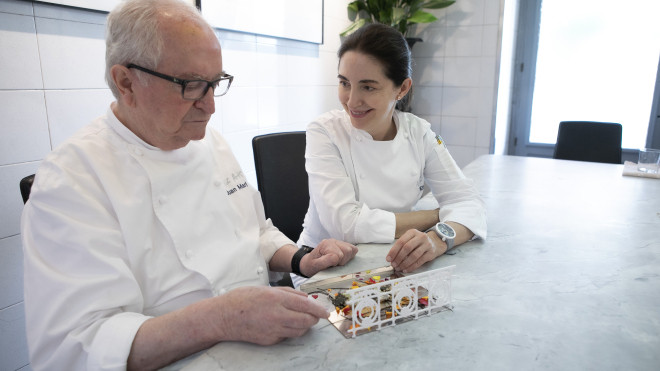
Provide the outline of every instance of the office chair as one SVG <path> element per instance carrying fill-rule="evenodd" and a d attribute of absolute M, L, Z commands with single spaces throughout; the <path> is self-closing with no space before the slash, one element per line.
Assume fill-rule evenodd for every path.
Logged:
<path fill-rule="evenodd" d="M 620 164 L 622 163 L 622 150 L 621 146 L 622 136 L 622 128 L 621 124 L 615 123 L 593 122 L 583 121 L 562 121 L 559 126 L 556 145 L 554 151 L 553 158 L 571 160 Z"/>
<path fill-rule="evenodd" d="M 253 150 L 258 187 L 263 203 L 266 217 L 271 219 L 274 225 L 282 232 L 293 241 L 297 241 L 303 229 L 302 225 L 309 205 L 308 179 L 305 167 L 305 148 L 306 140 L 304 131 L 294 132 L 275 133 L 255 136 L 252 141 Z M 283 279 L 276 284 L 293 286 L 287 273 Z"/>
<path fill-rule="evenodd" d="M 24 203 L 25 204 L 29 198 L 30 193 L 31 189 L 34 179 L 35 175 L 33 174 L 28 176 L 27 176 L 22 179 L 21 180 L 19 184 L 20 188 L 20 190 Z"/>

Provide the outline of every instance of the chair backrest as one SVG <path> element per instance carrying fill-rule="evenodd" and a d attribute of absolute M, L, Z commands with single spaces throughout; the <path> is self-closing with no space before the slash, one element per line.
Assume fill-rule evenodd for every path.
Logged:
<path fill-rule="evenodd" d="M 560 159 L 595 162 L 622 164 L 622 151 L 621 147 L 622 135 L 622 128 L 621 124 L 613 123 L 578 121 L 562 121 L 559 126 L 556 145 L 554 151 L 553 158 Z"/>
<path fill-rule="evenodd" d="M 20 190 L 24 203 L 25 204 L 29 198 L 30 193 L 31 189 L 34 179 L 35 175 L 33 174 L 22 178 L 19 185 L 20 186 Z"/>
<path fill-rule="evenodd" d="M 303 228 L 302 224 L 309 205 L 308 179 L 305 167 L 305 148 L 306 140 L 304 131 L 298 132 L 289 132 L 260 135 L 253 138 L 252 142 L 257 180 L 263 203 L 266 217 L 271 219 L 275 226 L 292 240 L 297 241 Z"/>

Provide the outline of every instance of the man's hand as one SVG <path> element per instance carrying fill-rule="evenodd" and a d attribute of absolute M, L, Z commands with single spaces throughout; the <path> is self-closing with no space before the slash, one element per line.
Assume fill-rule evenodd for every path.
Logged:
<path fill-rule="evenodd" d="M 210 326 L 216 326 L 218 333 L 222 334 L 222 340 L 244 341 L 264 345 L 271 345 L 290 337 L 297 337 L 304 334 L 322 318 L 328 318 L 328 311 L 314 301 L 307 299 L 307 294 L 288 287 L 243 287 L 232 290 L 217 298 L 218 302 L 217 311 L 221 321 L 216 321 L 212 318 L 207 318 Z"/>
<path fill-rule="evenodd" d="M 434 233 L 430 235 L 415 229 L 411 229 L 404 233 L 393 245 L 386 257 L 386 259 L 396 271 L 411 272 L 418 268 L 425 263 L 434 259 L 447 251 L 447 245 Z"/>
<path fill-rule="evenodd" d="M 357 247 L 346 242 L 333 239 L 326 239 L 313 249 L 313 251 L 303 257 L 300 264 L 300 269 L 302 273 L 309 277 L 324 269 L 335 266 L 340 266 L 344 265 L 356 255 L 358 250 Z"/>
<path fill-rule="evenodd" d="M 157 369 L 184 357 L 224 341 L 242 341 L 265 345 L 271 345 L 290 337 L 296 337 L 304 334 L 322 318 L 328 318 L 328 313 L 326 309 L 312 300 L 308 299 L 305 293 L 286 287 L 239 287 L 219 296 L 201 300 L 175 311 L 146 320 L 139 329 L 134 339 L 128 359 L 127 370 Z"/>

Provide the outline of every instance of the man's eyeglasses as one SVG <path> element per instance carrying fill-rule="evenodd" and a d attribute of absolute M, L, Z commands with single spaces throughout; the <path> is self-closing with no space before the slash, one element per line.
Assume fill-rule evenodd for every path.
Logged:
<path fill-rule="evenodd" d="M 202 80 L 188 80 L 180 79 L 167 75 L 133 64 L 128 64 L 126 68 L 134 68 L 157 77 L 173 82 L 182 86 L 182 90 L 181 91 L 183 99 L 190 100 L 199 100 L 205 96 L 209 88 L 212 88 L 215 97 L 223 96 L 228 90 L 233 80 L 233 75 L 226 74 L 218 79 L 212 81 Z"/>

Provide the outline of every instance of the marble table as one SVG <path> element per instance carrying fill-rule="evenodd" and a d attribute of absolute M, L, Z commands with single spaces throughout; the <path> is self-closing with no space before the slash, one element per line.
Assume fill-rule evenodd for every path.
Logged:
<path fill-rule="evenodd" d="M 487 240 L 466 243 L 421 269 L 430 269 L 455 265 L 452 281 L 453 309 L 347 340 L 326 321 L 321 321 L 305 336 L 267 347 L 235 342 L 222 343 L 172 366 L 186 370 L 357 370 L 440 370 L 660 370 L 660 180 L 622 176 L 623 165 L 505 156 L 486 155 L 479 158 L 464 169 L 466 175 L 474 180 L 488 207 L 489 233 Z M 384 256 L 390 245 L 360 245 L 357 257 L 347 266 L 328 270 L 313 278 L 319 279 L 386 265 Z"/>

